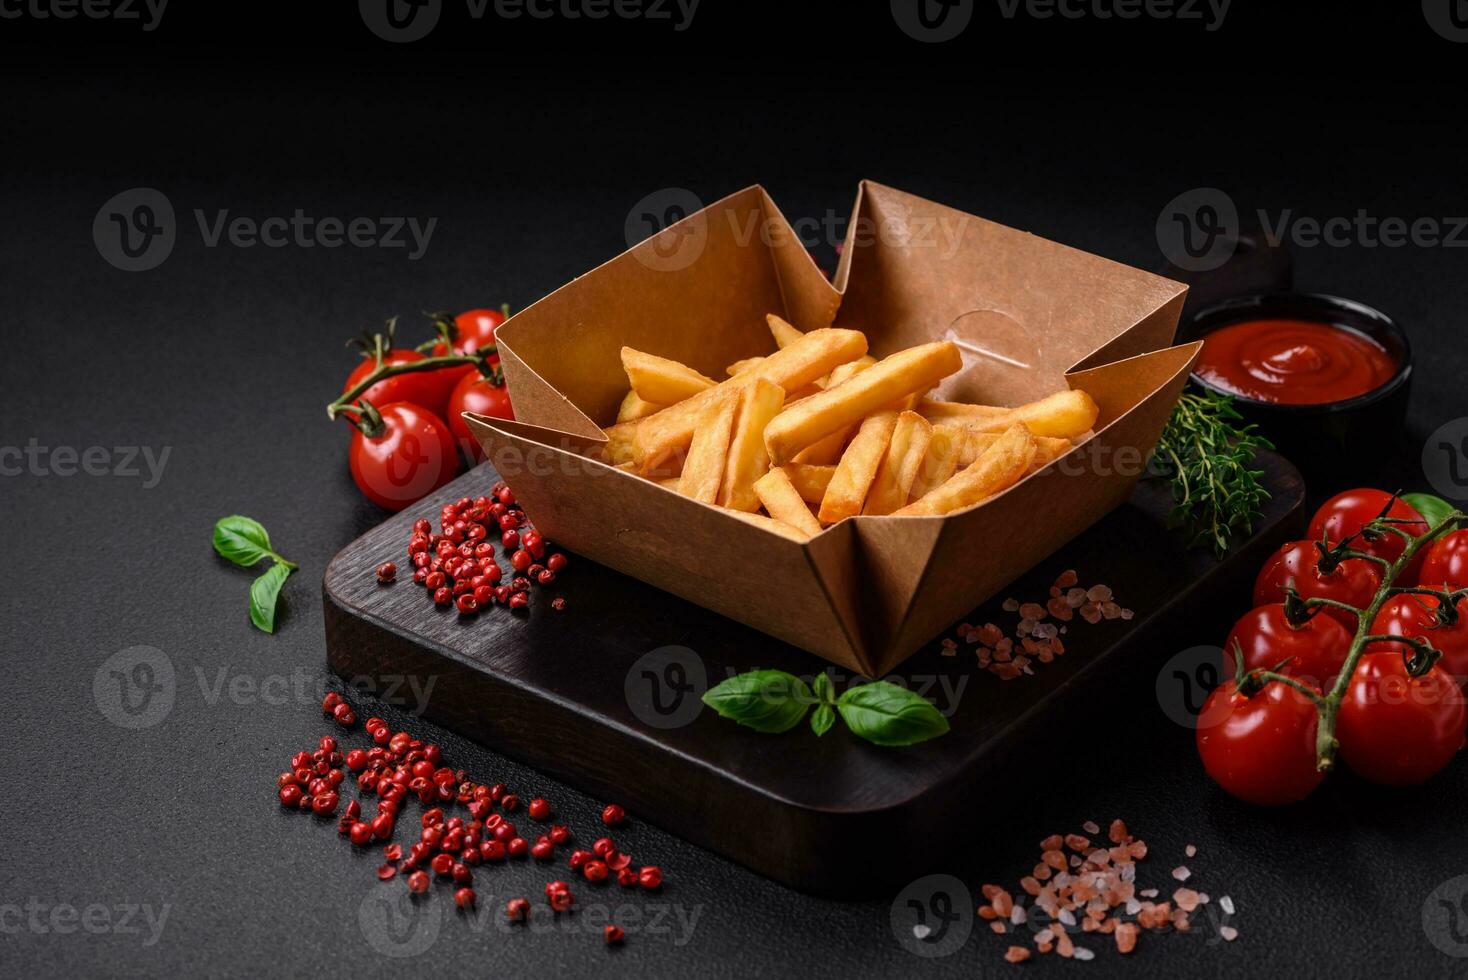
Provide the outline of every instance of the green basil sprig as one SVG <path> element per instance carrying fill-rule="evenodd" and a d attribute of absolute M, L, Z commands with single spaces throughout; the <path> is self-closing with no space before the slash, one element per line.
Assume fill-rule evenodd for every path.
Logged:
<path fill-rule="evenodd" d="M 287 578 L 298 566 L 273 551 L 268 533 L 260 523 L 246 516 L 232 515 L 220 519 L 214 526 L 212 539 L 213 547 L 222 557 L 242 567 L 249 567 L 266 558 L 272 559 L 272 565 L 252 583 L 250 591 L 250 621 L 259 629 L 267 633 L 274 633 L 277 604 L 280 592 Z"/>
<path fill-rule="evenodd" d="M 1400 498 L 1419 512 L 1426 521 L 1429 526 L 1435 526 L 1448 516 L 1455 509 L 1453 505 L 1439 497 L 1425 493 L 1404 493 Z"/>
<path fill-rule="evenodd" d="M 839 716 L 854 734 L 874 744 L 890 747 L 906 746 L 942 735 L 949 730 L 949 723 L 933 704 L 909 689 L 883 680 L 853 687 L 836 698 L 832 682 L 826 673 L 816 674 L 814 690 L 797 676 L 776 670 L 759 670 L 736 675 L 708 690 L 702 700 L 724 717 L 764 733 L 780 733 L 794 728 L 811 710 L 810 725 L 817 736 L 824 736 Z"/>

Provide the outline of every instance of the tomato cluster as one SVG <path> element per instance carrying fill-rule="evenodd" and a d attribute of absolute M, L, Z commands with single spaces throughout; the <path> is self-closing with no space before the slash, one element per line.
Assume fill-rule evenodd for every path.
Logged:
<path fill-rule="evenodd" d="M 1384 592 L 1418 588 L 1449 593 L 1468 588 L 1468 530 L 1456 530 L 1421 548 L 1391 583 L 1383 577 L 1409 546 L 1401 535 L 1363 527 L 1382 517 L 1418 538 L 1430 531 L 1427 519 L 1407 502 L 1380 490 L 1356 489 L 1334 496 L 1313 516 L 1307 540 L 1286 542 L 1260 570 L 1253 593 L 1254 607 L 1235 624 L 1226 641 L 1225 664 L 1236 676 L 1212 692 L 1200 713 L 1195 742 L 1208 775 L 1233 796 L 1265 806 L 1300 801 L 1318 786 L 1326 773 L 1318 767 L 1321 717 L 1332 717 L 1338 754 L 1355 773 L 1372 782 L 1394 785 L 1419 784 L 1444 768 L 1464 745 L 1468 719 L 1462 688 L 1468 684 L 1468 597 L 1458 597 L 1453 611 L 1442 610 L 1443 600 L 1427 592 Z M 1423 672 L 1417 662 L 1424 648 L 1422 640 L 1442 657 Z M 1364 648 L 1345 684 L 1339 677 L 1357 642 Z M 1289 681 L 1246 676 L 1251 671 L 1275 672 Z M 1369 623 L 1360 623 L 1355 610 L 1377 609 Z"/>
<path fill-rule="evenodd" d="M 461 416 L 466 412 L 507 419 L 515 417 L 499 370 L 497 351 L 484 358 L 488 376 L 472 363 L 452 363 L 439 368 L 393 372 L 425 361 L 429 356 L 419 350 L 394 346 L 391 329 L 385 337 L 376 336 L 363 361 L 351 372 L 342 388 L 343 397 L 378 373 L 383 377 L 337 410 L 350 414 L 355 428 L 348 457 L 353 480 L 366 498 L 388 510 L 398 511 L 449 482 L 458 473 L 460 452 L 472 463 L 483 458 L 483 452 Z M 441 313 L 434 319 L 440 338 L 430 356 L 467 355 L 494 349 L 496 328 L 507 318 L 503 311 L 475 309 L 450 317 Z"/>

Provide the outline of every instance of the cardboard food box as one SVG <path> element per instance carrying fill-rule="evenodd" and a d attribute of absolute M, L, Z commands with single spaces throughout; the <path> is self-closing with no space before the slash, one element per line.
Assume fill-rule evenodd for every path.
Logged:
<path fill-rule="evenodd" d="M 517 422 L 468 417 L 489 457 L 546 537 L 576 552 L 865 675 L 879 678 L 997 591 L 1127 499 L 1187 377 L 1200 344 L 1170 347 L 1185 296 L 1186 286 L 870 182 L 861 184 L 834 283 L 828 282 L 768 195 L 757 185 L 709 205 L 511 317 L 496 333 Z M 1089 392 L 1101 408 L 1093 436 L 1061 459 L 975 507 L 938 517 L 854 517 L 802 544 L 593 459 L 629 385 L 618 356 L 623 345 L 685 363 L 713 378 L 724 378 L 727 364 L 774 350 L 764 316 L 773 311 L 803 330 L 834 326 L 863 331 L 876 357 L 931 340 L 950 339 L 961 348 L 964 368 L 932 393 L 942 399 L 1006 406 L 1032 401 L 1068 386 Z"/>

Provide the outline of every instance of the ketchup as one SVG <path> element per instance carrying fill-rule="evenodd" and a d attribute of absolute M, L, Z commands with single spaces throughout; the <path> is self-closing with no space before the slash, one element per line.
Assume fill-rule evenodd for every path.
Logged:
<path fill-rule="evenodd" d="M 1389 382 L 1398 365 L 1384 347 L 1360 333 L 1328 323 L 1291 319 L 1260 319 L 1231 324 L 1208 333 L 1194 372 L 1220 390 L 1256 401 L 1289 404 L 1319 404 L 1343 401 L 1366 394 Z"/>

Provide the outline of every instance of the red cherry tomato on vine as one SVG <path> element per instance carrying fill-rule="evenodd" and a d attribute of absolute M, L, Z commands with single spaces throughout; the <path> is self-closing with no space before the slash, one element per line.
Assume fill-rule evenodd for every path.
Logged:
<path fill-rule="evenodd" d="M 452 349 L 454 353 L 463 354 L 473 353 L 479 349 L 496 343 L 495 335 L 497 329 L 507 318 L 507 314 L 501 310 L 473 309 L 454 316 L 454 338 Z M 443 373 L 452 377 L 451 388 L 467 374 L 478 374 L 477 370 L 472 365 L 459 368 L 445 368 Z M 436 356 L 449 352 L 447 347 L 441 342 L 435 345 L 432 352 Z M 489 365 L 497 365 L 500 360 L 498 352 L 488 359 Z"/>
<path fill-rule="evenodd" d="M 1422 783 L 1446 766 L 1464 744 L 1468 713 L 1461 691 L 1438 665 L 1416 678 L 1409 678 L 1402 655 L 1394 652 L 1368 652 L 1362 656 L 1339 709 L 1336 734 L 1340 744 L 1339 755 L 1353 771 L 1371 782 L 1389 785 L 1411 785 Z"/>
<path fill-rule="evenodd" d="M 1378 613 L 1371 627 L 1372 634 L 1388 634 L 1425 639 L 1443 654 L 1437 665 L 1462 688 L 1468 685 L 1468 598 L 1460 599 L 1455 607 L 1458 614 L 1457 622 L 1450 626 L 1437 626 L 1436 612 L 1441 603 L 1436 597 L 1405 594 L 1390 598 Z M 1375 642 L 1368 649 L 1373 652 L 1384 651 L 1410 655 L 1413 651 L 1406 644 L 1391 642 Z"/>
<path fill-rule="evenodd" d="M 387 378 L 371 386 L 361 396 L 376 407 L 396 402 L 412 402 L 433 410 L 433 403 L 440 383 L 431 377 L 438 372 L 415 372 Z M 378 368 L 375 356 L 366 356 L 349 375 L 342 389 L 344 394 Z M 390 366 L 410 363 L 423 360 L 425 355 L 410 349 L 392 349 L 384 353 L 382 364 Z M 441 408 L 447 396 L 437 402 Z"/>
<path fill-rule="evenodd" d="M 1358 488 L 1337 494 L 1320 507 L 1312 519 L 1308 534 L 1312 540 L 1321 540 L 1322 536 L 1332 542 L 1339 542 L 1359 532 L 1364 524 L 1380 516 L 1393 496 L 1381 490 Z M 1351 542 L 1350 548 L 1395 561 L 1405 550 L 1407 542 L 1399 535 L 1387 532 L 1370 541 L 1360 537 Z M 1429 526 L 1417 510 L 1402 500 L 1396 498 L 1386 516 L 1390 518 L 1417 522 L 1409 525 L 1397 525 L 1413 535 L 1420 535 L 1429 531 Z M 1422 559 L 1418 556 L 1400 578 L 1402 582 L 1416 582 Z"/>
<path fill-rule="evenodd" d="M 1297 628 L 1289 625 L 1282 602 L 1257 607 L 1241 617 L 1230 632 L 1225 643 L 1225 672 L 1232 677 L 1236 670 L 1234 655 L 1237 644 L 1242 651 L 1245 670 L 1276 670 L 1282 662 L 1289 662 L 1277 672 L 1305 680 L 1322 689 L 1329 688 L 1334 682 L 1349 652 L 1353 636 L 1338 620 L 1320 613 Z"/>
<path fill-rule="evenodd" d="M 1434 542 L 1427 551 L 1417 579 L 1421 584 L 1434 588 L 1446 588 L 1453 589 L 1468 586 L 1468 530 L 1459 530 L 1446 535 Z"/>
<path fill-rule="evenodd" d="M 1253 601 L 1255 606 L 1284 601 L 1286 587 L 1291 584 L 1302 597 L 1331 599 L 1364 609 L 1371 603 L 1381 583 L 1381 572 L 1377 565 L 1365 559 L 1357 558 L 1343 560 L 1329 574 L 1319 571 L 1320 554 L 1312 540 L 1286 542 L 1265 564 L 1255 583 Z M 1344 610 L 1325 606 L 1321 612 L 1333 617 L 1354 634 L 1357 627 L 1356 616 Z"/>
<path fill-rule="evenodd" d="M 1199 716 L 1195 736 L 1199 754 L 1210 777 L 1231 795 L 1254 804 L 1270 806 L 1299 802 L 1311 793 L 1325 777 L 1316 766 L 1318 713 L 1314 702 L 1299 690 L 1274 681 L 1250 698 L 1239 693 L 1232 679 L 1212 691 Z"/>
<path fill-rule="evenodd" d="M 393 511 L 399 510 L 449 482 L 457 474 L 458 460 L 452 436 L 446 424 L 420 405 L 399 402 L 382 406 L 378 411 L 381 421 L 380 428 L 367 435 L 359 428 L 353 435 L 349 453 L 350 470 L 359 490 L 372 502 Z"/>
<path fill-rule="evenodd" d="M 482 449 L 462 417 L 463 411 L 498 418 L 513 420 L 514 416 L 506 388 L 503 384 L 495 385 L 475 371 L 462 378 L 455 387 L 449 399 L 448 423 L 455 438 L 468 457 L 477 460 L 482 460 L 484 456 Z"/>

